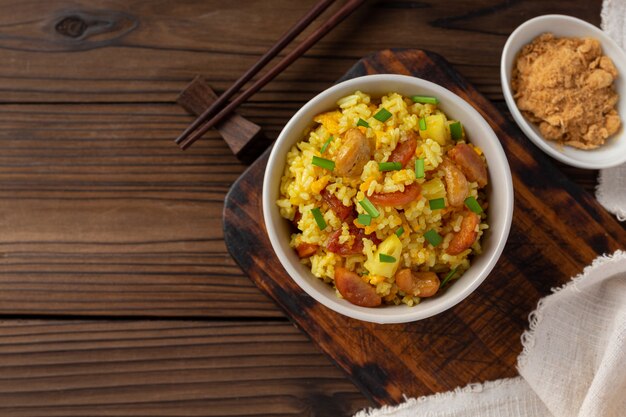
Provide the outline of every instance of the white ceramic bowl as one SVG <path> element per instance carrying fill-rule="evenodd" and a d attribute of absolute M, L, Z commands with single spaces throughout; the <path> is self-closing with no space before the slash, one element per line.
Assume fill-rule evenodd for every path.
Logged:
<path fill-rule="evenodd" d="M 582 20 L 573 17 L 562 15 L 544 15 L 530 20 L 518 27 L 509 37 L 502 52 L 501 63 L 501 81 L 503 93 L 508 107 L 517 124 L 535 145 L 554 158 L 566 164 L 580 168 L 593 169 L 606 168 L 619 165 L 626 162 L 626 135 L 624 126 L 602 146 L 593 150 L 582 150 L 567 146 L 562 147 L 554 142 L 545 140 L 535 126 L 530 122 L 526 120 L 517 107 L 513 97 L 510 84 L 512 70 L 516 56 L 523 46 L 529 43 L 535 38 L 543 33 L 550 32 L 559 37 L 591 37 L 597 39 L 602 45 L 603 53 L 612 59 L 620 75 L 615 81 L 616 89 L 619 95 L 618 111 L 622 119 L 622 126 L 626 121 L 626 84 L 624 80 L 626 76 L 626 55 L 622 49 L 600 29 Z"/>
<path fill-rule="evenodd" d="M 263 208 L 265 225 L 274 251 L 285 269 L 295 282 L 309 295 L 327 307 L 346 316 L 375 323 L 388 323 L 411 322 L 435 315 L 454 306 L 476 289 L 494 267 L 503 249 L 509 232 L 513 209 L 513 189 L 509 165 L 497 137 L 489 125 L 474 108 L 462 99 L 445 88 L 419 78 L 397 75 L 372 75 L 349 80 L 335 85 L 316 96 L 301 108 L 285 126 L 274 145 L 266 168 L 263 187 Z M 294 144 L 302 139 L 304 130 L 311 125 L 314 115 L 336 108 L 337 99 L 353 93 L 357 90 L 379 97 L 390 92 L 396 92 L 408 96 L 418 94 L 439 97 L 441 109 L 453 118 L 461 121 L 471 141 L 483 150 L 488 162 L 490 181 L 488 190 L 489 200 L 488 221 L 490 228 L 483 238 L 483 253 L 475 257 L 469 270 L 440 296 L 422 300 L 417 306 L 409 307 L 405 305 L 370 308 L 357 306 L 337 297 L 333 288 L 312 275 L 309 268 L 301 264 L 295 251 L 289 247 L 290 235 L 290 223 L 280 216 L 278 207 L 275 203 L 279 196 L 279 186 L 285 165 L 287 152 Z"/>

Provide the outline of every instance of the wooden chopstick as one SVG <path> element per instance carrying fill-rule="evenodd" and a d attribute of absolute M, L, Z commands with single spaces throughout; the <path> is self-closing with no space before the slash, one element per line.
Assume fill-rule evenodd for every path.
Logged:
<path fill-rule="evenodd" d="M 178 145 L 182 142 L 196 129 L 204 122 L 216 114 L 232 96 L 238 92 L 244 85 L 266 65 L 305 29 L 336 0 L 320 0 L 292 27 L 281 37 L 277 43 L 273 46 L 249 69 L 227 90 L 209 107 L 191 124 L 187 127 L 175 141 Z"/>
<path fill-rule="evenodd" d="M 179 146 L 184 150 L 186 149 L 201 137 L 214 126 L 226 118 L 230 113 L 274 78 L 290 65 L 330 31 L 340 23 L 361 5 L 366 1 L 364 0 L 349 0 L 341 8 L 312 33 L 287 55 L 252 85 L 233 100 L 214 116 L 186 138 L 179 142 Z"/>

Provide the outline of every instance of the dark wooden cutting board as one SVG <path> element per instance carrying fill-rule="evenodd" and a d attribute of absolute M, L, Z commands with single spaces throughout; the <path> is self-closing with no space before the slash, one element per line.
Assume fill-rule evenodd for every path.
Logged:
<path fill-rule="evenodd" d="M 379 404 L 400 403 L 403 395 L 418 396 L 477 382 L 515 375 L 516 357 L 521 350 L 520 335 L 527 326 L 529 313 L 535 308 L 538 299 L 580 272 L 595 256 L 625 247 L 626 232 L 618 222 L 598 204 L 594 197 L 571 182 L 513 125 L 484 97 L 466 81 L 441 56 L 421 50 L 385 50 L 362 59 L 341 80 L 377 73 L 409 74 L 440 84 L 462 97 L 475 107 L 490 124 L 503 145 L 511 166 L 515 191 L 515 211 L 510 235 L 504 252 L 492 273 L 474 293 L 454 308 L 431 318 L 408 324 L 378 325 L 347 318 L 331 311 L 308 296 L 286 274 L 273 252 L 264 227 L 262 216 L 261 189 L 268 153 L 255 162 L 232 187 L 225 201 L 224 218 L 225 241 L 232 256 L 258 287 L 278 303 L 289 317 L 327 354 L 344 370 L 364 393 Z"/>

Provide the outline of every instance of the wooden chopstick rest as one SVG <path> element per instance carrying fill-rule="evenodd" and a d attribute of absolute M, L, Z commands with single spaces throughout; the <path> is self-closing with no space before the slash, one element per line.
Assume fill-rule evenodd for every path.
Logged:
<path fill-rule="evenodd" d="M 271 142 L 265 137 L 261 131 L 261 127 L 236 113 L 232 113 L 230 116 L 216 126 L 220 134 L 237 158 L 245 162 L 251 162 L 265 150 Z M 208 84 L 201 76 L 197 76 L 179 95 L 176 102 L 183 107 L 188 112 L 197 116 L 203 113 L 216 99 L 217 95 Z"/>

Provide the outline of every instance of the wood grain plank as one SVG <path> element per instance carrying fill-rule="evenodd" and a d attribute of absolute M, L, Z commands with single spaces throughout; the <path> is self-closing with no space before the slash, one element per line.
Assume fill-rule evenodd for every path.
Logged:
<path fill-rule="evenodd" d="M 221 219 L 225 193 L 244 168 L 215 133 L 185 154 L 172 143 L 173 132 L 183 129 L 190 118 L 176 105 L 128 105 L 6 105 L 0 116 L 0 243 L 0 314 L 25 314 L 133 315 L 168 316 L 282 316 L 274 304 L 258 291 L 236 265 L 224 247 Z"/>
<path fill-rule="evenodd" d="M 196 74 L 204 75 L 216 90 L 223 90 L 258 58 L 312 4 L 312 0 L 294 2 L 289 0 L 247 0 L 245 4 L 198 0 L 163 2 L 93 0 L 30 2 L 3 0 L 0 4 L 4 10 L 12 10 L 0 16 L 0 58 L 4 64 L 0 69 L 0 102 L 121 102 L 173 102 L 176 96 Z M 435 0 L 417 1 L 371 1 L 324 39 L 295 64 L 253 99 L 260 102 L 296 101 L 300 103 L 331 84 L 352 65 L 353 61 L 373 51 L 392 47 L 429 49 L 444 55 L 475 85 L 491 99 L 501 98 L 498 70 L 501 49 L 510 31 L 527 19 L 540 14 L 564 13 L 599 23 L 600 0 L 589 2 L 554 1 L 550 2 L 455 1 L 453 5 Z M 281 18 L 276 20 L 277 10 Z"/>
<path fill-rule="evenodd" d="M 237 415 L 262 416 L 346 416 L 369 404 L 356 389 L 328 359 L 316 350 L 302 333 L 286 322 L 212 321 L 64 321 L 26 320 L 0 322 L 0 414 L 4 417 L 37 416 L 108 416 L 113 415 L 154 416 L 214 416 Z"/>

